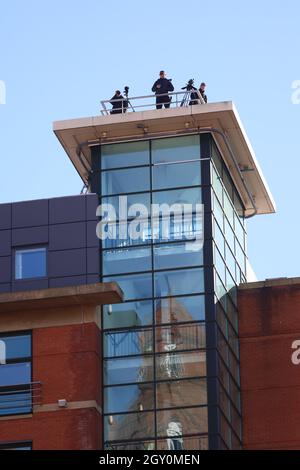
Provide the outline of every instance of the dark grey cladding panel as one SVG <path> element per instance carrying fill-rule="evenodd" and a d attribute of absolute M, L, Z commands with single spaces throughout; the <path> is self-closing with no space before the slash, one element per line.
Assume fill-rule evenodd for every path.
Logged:
<path fill-rule="evenodd" d="M 45 225 L 48 225 L 48 200 L 38 200 L 34 201 L 29 201 L 17 203 L 12 204 L 12 227 L 14 228 L 33 227 Z"/>
<path fill-rule="evenodd" d="M 22 280 L 14 281 L 12 284 L 12 290 L 13 292 L 18 291 L 37 290 L 42 289 L 47 289 L 48 287 L 48 279 L 42 278 L 44 279 L 40 279 Z"/>
<path fill-rule="evenodd" d="M 49 287 L 62 287 L 79 285 L 83 285 L 87 283 L 86 276 L 72 276 L 70 277 L 62 277 L 51 279 L 50 279 L 49 283 Z"/>
<path fill-rule="evenodd" d="M 87 216 L 87 220 L 92 220 L 96 219 L 96 210 L 99 204 L 99 198 L 97 194 L 88 194 L 87 196 L 86 194 Z"/>
<path fill-rule="evenodd" d="M 0 230 L 5 229 L 10 229 L 11 227 L 11 204 L 0 204 Z"/>
<path fill-rule="evenodd" d="M 10 256 L 11 254 L 11 230 L 0 230 L 0 256 Z"/>
<path fill-rule="evenodd" d="M 86 249 L 76 249 L 78 250 L 54 251 L 49 251 L 48 256 L 48 264 L 49 268 L 48 271 L 48 275 L 50 278 L 57 277 L 64 277 L 80 275 L 86 275 Z"/>
<path fill-rule="evenodd" d="M 0 293 L 4 293 L 12 291 L 11 290 L 11 284 L 0 284 Z"/>
<path fill-rule="evenodd" d="M 100 269 L 100 252 L 99 247 L 94 247 L 96 248 L 87 248 L 87 270 L 88 274 L 90 274 L 99 273 Z"/>
<path fill-rule="evenodd" d="M 49 250 L 59 250 L 80 248 L 84 248 L 86 245 L 86 222 L 78 222 L 76 223 L 61 224 L 55 225 L 50 225 L 49 230 Z"/>
<path fill-rule="evenodd" d="M 9 283 L 11 280 L 11 256 L 6 256 L 8 257 L 0 257 L 0 283 Z"/>
<path fill-rule="evenodd" d="M 86 218 L 86 199 L 84 195 L 75 196 L 49 199 L 49 223 L 54 224 L 72 222 L 84 221 Z"/>
<path fill-rule="evenodd" d="M 15 247 L 20 246 L 24 246 L 28 247 L 32 245 L 48 245 L 48 226 L 41 227 L 34 227 L 18 229 L 12 229 L 12 246 Z"/>
<path fill-rule="evenodd" d="M 98 249 L 100 245 L 100 241 L 96 234 L 96 229 L 98 221 L 94 220 L 96 221 L 89 221 L 86 223 L 87 231 L 87 247 L 98 247 Z"/>
<path fill-rule="evenodd" d="M 98 274 L 93 274 L 91 275 L 87 275 L 87 284 L 92 284 L 101 282 L 100 281 L 100 275 Z"/>

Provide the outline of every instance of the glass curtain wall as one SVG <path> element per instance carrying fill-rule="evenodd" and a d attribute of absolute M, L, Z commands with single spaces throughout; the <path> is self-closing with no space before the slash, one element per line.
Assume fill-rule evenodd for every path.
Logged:
<path fill-rule="evenodd" d="M 101 280 L 118 282 L 125 294 L 125 303 L 118 305 L 107 305 L 103 307 L 102 325 L 103 329 L 103 362 L 104 446 L 109 449 L 205 449 L 209 447 L 209 428 L 214 430 L 218 448 L 238 447 L 240 423 L 236 297 L 235 287 L 245 274 L 244 263 L 245 235 L 242 206 L 211 137 L 207 135 L 211 155 L 201 155 L 201 140 L 199 134 L 143 141 L 103 145 L 100 152 L 94 148 L 94 169 L 100 166 L 100 177 L 93 190 L 99 193 L 101 203 L 111 203 L 115 208 L 117 219 L 117 234 L 124 233 L 125 226 L 119 202 L 119 195 L 127 195 L 127 205 L 141 204 L 150 209 L 150 203 L 171 204 L 201 203 L 204 195 L 213 235 L 205 244 L 213 256 L 213 265 L 207 266 L 207 256 L 201 246 L 186 240 L 203 229 L 194 213 L 188 222 L 179 223 L 171 214 L 168 235 L 163 232 L 161 218 L 155 226 L 143 213 L 138 229 L 141 237 L 134 240 L 128 236 L 101 241 Z M 213 348 L 218 358 L 217 370 L 211 367 L 208 375 L 207 315 L 208 299 L 214 299 L 209 307 L 213 312 L 213 324 L 217 326 L 218 337 L 210 341 L 209 348 Z M 214 274 L 209 292 L 207 287 L 208 272 Z M 217 426 L 210 426 L 210 419 L 218 420 Z M 219 374 L 217 386 L 215 376 Z"/>

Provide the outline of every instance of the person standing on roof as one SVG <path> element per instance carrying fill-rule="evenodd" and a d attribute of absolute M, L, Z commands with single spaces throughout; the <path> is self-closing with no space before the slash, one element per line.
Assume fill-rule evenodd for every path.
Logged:
<path fill-rule="evenodd" d="M 167 80 L 165 71 L 161 70 L 159 74 L 159 79 L 155 81 L 154 86 L 153 84 L 152 90 L 156 95 L 156 109 L 160 109 L 164 106 L 165 108 L 169 108 L 170 106 L 171 99 L 168 93 L 174 91 L 174 87 L 171 82 L 172 81 L 168 79 Z"/>

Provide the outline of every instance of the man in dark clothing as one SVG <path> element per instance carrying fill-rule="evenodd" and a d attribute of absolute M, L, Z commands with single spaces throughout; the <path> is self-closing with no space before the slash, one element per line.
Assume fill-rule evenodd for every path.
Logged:
<path fill-rule="evenodd" d="M 200 86 L 200 87 L 199 91 L 205 103 L 207 103 L 207 95 L 205 93 L 206 84 L 203 81 Z"/>
<path fill-rule="evenodd" d="M 154 84 L 152 88 L 152 90 L 156 95 L 156 109 L 161 109 L 164 104 L 165 108 L 169 108 L 170 106 L 171 99 L 168 95 L 168 92 L 173 91 L 174 91 L 174 87 L 171 82 L 171 81 L 166 78 L 166 75 L 164 71 L 160 71 L 159 76 L 160 77 Z M 161 95 L 165 95 L 166 96 L 161 96 Z"/>
<path fill-rule="evenodd" d="M 119 90 L 116 90 L 115 95 L 111 98 L 110 102 L 112 105 L 112 109 L 110 112 L 110 114 L 119 114 L 123 112 L 124 114 L 127 110 L 128 106 L 128 101 L 124 98 Z M 121 100 L 119 101 L 113 101 L 115 100 Z"/>

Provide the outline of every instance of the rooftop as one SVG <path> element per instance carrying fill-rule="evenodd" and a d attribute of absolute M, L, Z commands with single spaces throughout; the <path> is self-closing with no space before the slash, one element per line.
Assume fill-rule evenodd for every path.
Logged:
<path fill-rule="evenodd" d="M 157 110 L 149 108 L 148 104 L 143 108 L 137 107 L 140 111 L 133 112 L 130 108 L 127 113 L 110 115 L 105 108 L 104 115 L 59 121 L 54 122 L 53 130 L 86 185 L 88 182 L 89 172 L 91 168 L 91 146 L 101 144 L 175 135 L 183 135 L 199 132 L 212 132 L 216 142 L 220 149 L 245 206 L 246 210 L 246 216 L 273 213 L 276 209 L 274 200 L 258 163 L 235 106 L 231 101 L 204 104 L 189 106 L 176 106 L 177 100 L 174 108 Z"/>

